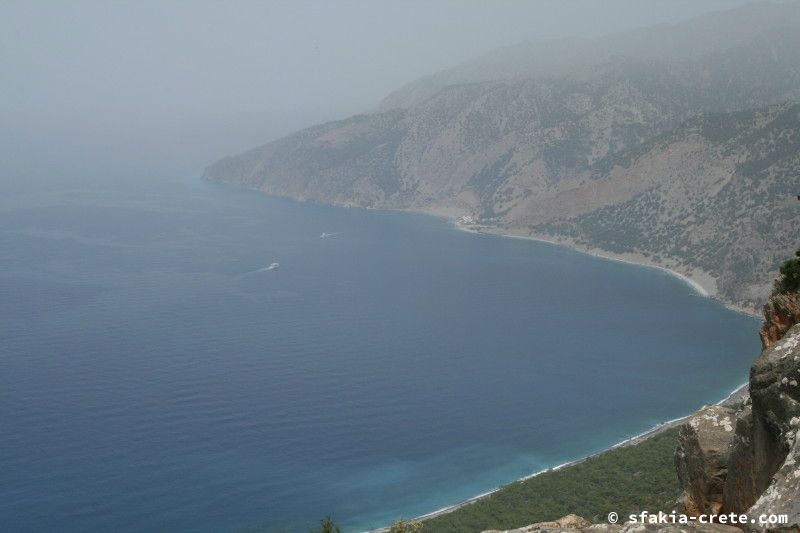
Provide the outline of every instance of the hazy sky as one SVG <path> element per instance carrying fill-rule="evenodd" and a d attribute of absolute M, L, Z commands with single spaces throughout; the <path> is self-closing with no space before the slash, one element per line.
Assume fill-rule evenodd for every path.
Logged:
<path fill-rule="evenodd" d="M 598 35 L 632 27 L 682 20 L 697 14 L 745 3 L 737 0 L 492 0 L 232 1 L 87 1 L 0 0 L 0 118 L 8 135 L 11 129 L 90 135 L 92 126 L 145 128 L 150 124 L 201 124 L 193 130 L 216 129 L 208 134 L 239 136 L 241 147 L 313 122 L 373 109 L 385 94 L 414 78 L 469 59 L 493 48 L 533 38 Z M 239 149 L 239 143 L 222 144 L 213 150 Z M 215 121 L 246 124 L 223 129 Z"/>
<path fill-rule="evenodd" d="M 702 12 L 742 3 L 729 0 L 539 0 L 314 1 L 213 2 L 191 1 L 78 2 L 26 0 L 0 3 L 0 57 L 3 92 L 2 105 L 7 112 L 59 114 L 84 113 L 161 115 L 165 113 L 229 114 L 258 110 L 335 108 L 345 110 L 368 109 L 388 92 L 415 77 L 455 64 L 494 47 L 533 38 L 573 35 L 596 35 L 630 27 L 678 20 Z"/>

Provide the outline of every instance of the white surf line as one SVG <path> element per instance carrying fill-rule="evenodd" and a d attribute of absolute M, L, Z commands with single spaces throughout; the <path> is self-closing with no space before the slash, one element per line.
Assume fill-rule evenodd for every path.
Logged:
<path fill-rule="evenodd" d="M 691 287 L 698 295 L 716 300 L 723 304 L 728 310 L 763 321 L 763 315 L 758 311 L 738 307 L 734 304 L 725 301 L 717 295 L 712 295 L 698 282 L 685 274 L 669 268 L 651 263 L 618 257 L 599 251 L 590 250 L 568 242 L 561 242 L 541 237 L 494 233 L 464 226 L 451 220 L 450 221 L 457 230 L 475 234 L 535 241 L 566 248 L 575 252 L 594 257 L 641 267 L 658 269 L 678 278 Z"/>
<path fill-rule="evenodd" d="M 602 259 L 641 267 L 658 269 L 681 280 L 688 285 L 700 296 L 710 298 L 712 297 L 704 287 L 696 281 L 681 273 L 662 266 L 611 256 L 598 252 L 594 252 L 577 248 L 565 243 L 538 237 L 518 235 L 489 233 L 466 227 L 451 220 L 455 228 L 464 232 L 490 236 L 536 241 L 566 248 L 576 252 Z M 620 448 L 674 426 L 692 417 L 693 413 L 662 422 L 639 434 L 625 439 L 595 453 L 548 468 L 534 472 L 511 482 L 525 481 L 551 471 L 557 471 L 578 464 L 612 450 Z M 452 512 L 493 494 L 501 490 L 501 486 L 475 496 L 463 501 L 419 516 L 412 519 L 419 521 L 437 517 Z M 735 389 L 724 398 L 713 405 L 722 405 L 749 384 L 745 383 Z M 386 527 L 367 531 L 363 533 L 388 533 L 390 528 Z M 752 316 L 752 314 L 725 306 L 729 309 Z"/>
<path fill-rule="evenodd" d="M 745 389 L 749 387 L 749 381 L 737 387 L 724 398 L 715 404 L 714 405 L 720 406 L 732 399 L 735 396 L 742 393 Z"/>
<path fill-rule="evenodd" d="M 651 264 L 609 255 L 605 253 L 582 249 L 568 244 L 540 237 L 508 234 L 499 234 L 483 232 L 478 230 L 465 227 L 457 223 L 453 223 L 457 229 L 475 234 L 497 236 L 507 238 L 535 241 L 563 247 L 582 254 L 611 261 L 647 268 L 657 269 L 680 279 L 692 288 L 695 292 L 704 297 L 711 297 L 708 291 L 699 283 L 686 275 L 663 266 Z"/>
<path fill-rule="evenodd" d="M 528 480 L 549 472 L 558 471 L 565 468 L 579 464 L 609 451 L 627 446 L 675 426 L 689 419 L 696 411 L 695 412 L 660 423 L 643 432 L 628 438 L 594 453 L 544 469 L 529 474 L 513 481 L 509 484 Z M 452 512 L 496 493 L 504 487 L 500 486 L 465 500 L 416 517 L 411 520 L 420 521 L 430 519 Z M 714 405 L 722 405 L 748 386 L 749 382 L 739 386 Z M 389 527 L 365 531 L 364 533 L 389 533 Z"/>

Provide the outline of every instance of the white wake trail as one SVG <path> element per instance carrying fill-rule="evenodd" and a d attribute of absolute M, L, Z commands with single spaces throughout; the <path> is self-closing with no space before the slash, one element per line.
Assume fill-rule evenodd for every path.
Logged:
<path fill-rule="evenodd" d="M 261 268 L 244 273 L 239 275 L 238 278 L 241 278 L 258 273 L 270 271 L 278 269 L 281 265 L 277 262 L 274 262 L 269 265 Z"/>

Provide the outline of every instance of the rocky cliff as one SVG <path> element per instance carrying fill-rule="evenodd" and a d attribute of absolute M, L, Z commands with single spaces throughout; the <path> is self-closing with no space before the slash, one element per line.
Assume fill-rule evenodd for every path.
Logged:
<path fill-rule="evenodd" d="M 676 25 L 660 27 L 593 40 L 534 43 L 495 52 L 482 59 L 410 85 L 386 100 L 380 112 L 316 126 L 209 166 L 204 177 L 295 199 L 349 206 L 409 209 L 470 216 L 481 224 L 520 234 L 557 236 L 612 251 L 641 253 L 680 270 L 702 269 L 716 278 L 721 297 L 730 302 L 750 306 L 763 303 L 779 259 L 793 246 L 789 222 L 797 213 L 790 200 L 800 187 L 800 107 L 792 102 L 800 101 L 800 4 L 758 4 Z"/>
<path fill-rule="evenodd" d="M 763 347 L 766 348 L 782 338 L 792 325 L 800 323 L 800 295 L 796 292 L 782 292 L 776 290 L 764 307 L 764 313 L 765 321 L 760 331 L 760 335 Z"/>
<path fill-rule="evenodd" d="M 684 492 L 678 507 L 689 514 L 745 513 L 752 518 L 767 513 L 788 515 L 789 523 L 770 530 L 793 531 L 800 528 L 800 412 L 800 317 L 797 313 L 798 292 L 787 293 L 776 290 L 766 305 L 765 314 L 767 318 L 762 333 L 764 350 L 751 369 L 749 385 L 750 397 L 737 410 L 715 406 L 702 409 L 682 427 L 675 456 L 678 473 Z M 750 529 L 767 529 L 751 525 Z"/>
<path fill-rule="evenodd" d="M 717 514 L 721 512 L 723 496 L 727 472 L 728 449 L 731 443 L 737 413 L 729 407 L 717 406 L 708 406 L 692 416 L 679 430 L 679 442 L 675 454 L 677 475 L 684 492 L 679 502 L 678 510 L 692 516 L 703 514 Z"/>

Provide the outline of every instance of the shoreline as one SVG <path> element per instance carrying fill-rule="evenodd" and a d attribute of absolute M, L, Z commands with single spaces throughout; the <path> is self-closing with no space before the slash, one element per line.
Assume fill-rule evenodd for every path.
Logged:
<path fill-rule="evenodd" d="M 716 279 L 708 273 L 695 268 L 693 272 L 703 280 L 694 279 L 691 274 L 679 271 L 673 268 L 656 263 L 637 253 L 619 254 L 577 243 L 569 239 L 561 239 L 550 236 L 540 235 L 528 235 L 509 233 L 503 233 L 501 229 L 496 227 L 467 225 L 442 214 L 420 211 L 435 217 L 448 220 L 456 230 L 474 234 L 534 241 L 562 247 L 587 255 L 606 260 L 643 267 L 656 269 L 679 279 L 692 288 L 694 292 L 700 296 L 713 299 L 721 303 L 729 310 L 758 319 L 763 319 L 763 314 L 756 309 L 741 307 L 717 297 Z"/>
<path fill-rule="evenodd" d="M 657 269 L 681 280 L 700 296 L 717 300 L 729 310 L 755 318 L 763 321 L 763 315 L 755 309 L 743 308 L 727 302 L 716 296 L 716 279 L 706 272 L 701 272 L 707 281 L 713 282 L 714 287 L 707 287 L 687 274 L 653 262 L 640 254 L 618 254 L 576 243 L 566 239 L 558 239 L 551 236 L 504 233 L 498 227 L 468 225 L 461 223 L 457 212 L 450 210 L 436 210 L 397 208 L 381 208 L 376 210 L 401 212 L 421 214 L 448 221 L 456 230 L 475 234 L 535 241 L 565 248 L 601 259 L 629 264 L 637 266 Z M 629 437 L 598 451 L 555 466 L 537 471 L 467 499 L 418 516 L 410 520 L 423 521 L 450 513 L 495 494 L 511 483 L 526 481 L 548 472 L 561 470 L 581 463 L 610 451 L 640 443 L 671 428 L 678 426 L 694 414 L 693 413 L 660 423 L 639 434 Z M 713 405 L 732 405 L 749 396 L 749 381 L 739 386 Z M 363 533 L 389 533 L 389 526 L 368 530 Z M 257 189 L 244 188 L 263 194 L 264 192 Z M 327 204 L 337 207 L 354 207 L 334 204 Z M 300 200 L 284 197 L 296 201 Z"/>
<path fill-rule="evenodd" d="M 321 205 L 350 209 L 359 209 L 390 212 L 400 212 L 420 214 L 447 221 L 457 230 L 476 234 L 535 241 L 564 247 L 577 252 L 607 260 L 630 264 L 642 267 L 655 268 L 680 279 L 694 290 L 699 296 L 715 299 L 729 310 L 761 320 L 765 317 L 759 309 L 739 306 L 717 296 L 716 278 L 707 272 L 694 268 L 693 273 L 701 275 L 705 283 L 714 286 L 707 286 L 702 282 L 693 278 L 692 274 L 679 271 L 673 266 L 667 266 L 656 263 L 639 253 L 619 254 L 576 242 L 570 239 L 544 235 L 504 233 L 501 228 L 495 226 L 465 225 L 458 220 L 464 216 L 464 211 L 458 208 L 403 208 L 381 207 L 362 207 L 348 204 L 315 202 L 290 196 L 270 194 L 258 188 L 244 186 L 213 180 L 207 180 L 215 184 L 254 192 L 260 194 L 302 203 L 317 203 Z"/>
<path fill-rule="evenodd" d="M 467 225 L 454 218 L 450 214 L 419 210 L 405 210 L 401 209 L 397 211 L 409 211 L 428 215 L 447 220 L 456 230 L 474 234 L 516 239 L 529 240 L 567 248 L 574 251 L 609 261 L 656 269 L 681 280 L 700 296 L 717 300 L 729 310 L 762 320 L 763 316 L 754 309 L 743 308 L 724 301 L 716 296 L 716 280 L 709 273 L 701 272 L 708 282 L 713 282 L 714 287 L 709 287 L 687 274 L 653 262 L 638 254 L 617 254 L 599 249 L 595 249 L 567 240 L 558 240 L 547 236 L 521 235 L 501 232 L 500 228 Z M 658 424 L 641 433 L 632 436 L 594 453 L 545 469 L 537 471 L 512 481 L 509 484 L 528 480 L 548 472 L 554 472 L 576 465 L 613 450 L 638 444 L 662 432 L 682 424 L 695 413 L 691 413 Z M 413 518 L 414 521 L 423 521 L 450 513 L 495 494 L 503 489 L 503 485 L 456 503 Z M 749 394 L 749 382 L 746 381 L 713 405 L 723 405 L 734 404 Z M 389 533 L 389 527 L 369 530 L 365 533 Z"/>
<path fill-rule="evenodd" d="M 658 424 L 640 433 L 622 440 L 596 452 L 544 469 L 537 471 L 514 480 L 508 483 L 479 494 L 457 503 L 412 518 L 413 521 L 423 521 L 451 513 L 490 496 L 502 490 L 506 486 L 514 483 L 526 481 L 546 473 L 558 471 L 579 464 L 613 450 L 635 445 L 647 440 L 667 430 L 681 425 L 692 416 L 694 412 Z M 723 398 L 712 405 L 733 405 L 743 399 L 749 394 L 749 382 L 745 382 L 737 387 Z M 365 533 L 389 533 L 389 527 L 367 530 Z"/>

